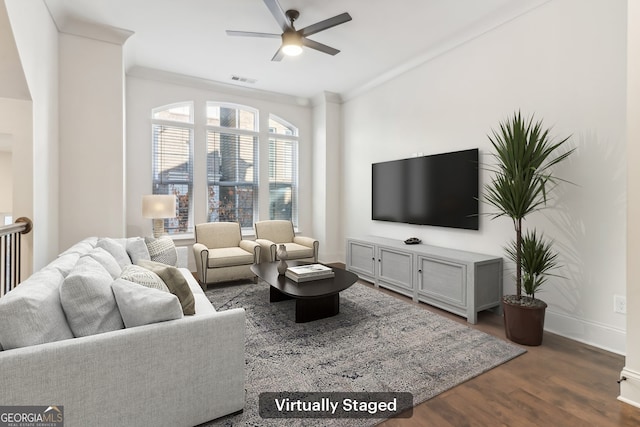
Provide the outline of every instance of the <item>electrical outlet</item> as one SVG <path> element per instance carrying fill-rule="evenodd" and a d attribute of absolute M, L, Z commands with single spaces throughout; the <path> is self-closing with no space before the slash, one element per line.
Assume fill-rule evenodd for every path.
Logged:
<path fill-rule="evenodd" d="M 618 295 L 614 295 L 614 311 L 615 313 L 626 314 L 626 297 L 624 296 Z"/>

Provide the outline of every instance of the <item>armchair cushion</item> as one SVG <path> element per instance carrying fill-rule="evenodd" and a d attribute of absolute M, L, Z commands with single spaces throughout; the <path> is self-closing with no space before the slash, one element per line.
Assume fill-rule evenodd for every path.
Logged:
<path fill-rule="evenodd" d="M 256 240 L 261 246 L 261 254 L 263 261 L 275 261 L 277 258 L 276 250 L 278 245 L 284 244 L 287 250 L 288 259 L 312 259 L 317 263 L 319 243 L 318 240 L 308 237 L 300 236 L 296 236 L 292 222 L 287 220 L 269 220 L 254 223 L 256 235 Z"/>
<path fill-rule="evenodd" d="M 209 268 L 214 268 L 231 266 L 242 265 L 250 265 L 254 263 L 254 253 L 250 253 L 239 247 L 228 247 L 224 248 L 217 248 L 209 249 L 209 254 L 207 263 Z"/>
<path fill-rule="evenodd" d="M 296 259 L 309 258 L 314 257 L 314 250 L 313 246 L 311 247 L 304 246 L 296 243 L 284 243 L 287 251 L 287 259 Z"/>
<path fill-rule="evenodd" d="M 233 247 L 238 247 L 242 238 L 240 224 L 236 222 L 218 222 L 216 223 L 205 223 L 196 225 L 196 241 L 211 249 Z"/>
<path fill-rule="evenodd" d="M 266 221 L 260 221 L 255 223 L 254 226 L 256 234 L 256 239 L 268 240 L 275 243 L 286 243 L 293 242 L 294 236 L 294 229 L 291 221 L 283 220 L 270 220 Z"/>

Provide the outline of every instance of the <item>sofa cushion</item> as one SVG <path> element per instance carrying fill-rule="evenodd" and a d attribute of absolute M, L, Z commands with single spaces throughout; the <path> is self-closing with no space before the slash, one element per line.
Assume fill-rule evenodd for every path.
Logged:
<path fill-rule="evenodd" d="M 122 269 L 119 264 L 116 260 L 111 254 L 101 247 L 96 247 L 82 257 L 91 257 L 103 266 L 111 276 L 114 280 L 121 275 Z"/>
<path fill-rule="evenodd" d="M 68 254 L 73 253 L 83 255 L 87 253 L 96 246 L 98 239 L 97 237 L 90 237 L 85 239 L 73 245 L 69 248 L 58 255 L 58 258 Z"/>
<path fill-rule="evenodd" d="M 63 274 L 56 268 L 47 268 L 35 273 L 0 299 L 0 343 L 5 350 L 73 338 L 73 334 L 68 324 L 60 303 L 59 286 L 64 279 Z"/>
<path fill-rule="evenodd" d="M 62 307 L 74 336 L 81 337 L 111 331 L 124 328 L 124 324 L 118 309 L 115 298 L 111 289 L 112 277 L 103 266 L 91 257 L 82 257 L 69 275 L 65 278 L 60 287 L 60 299 Z"/>
<path fill-rule="evenodd" d="M 179 299 L 185 315 L 191 315 L 195 314 L 195 303 L 193 294 L 185 278 L 178 268 L 153 261 L 140 261 L 139 265 L 156 273 L 164 282 L 172 294 L 176 295 Z"/>
<path fill-rule="evenodd" d="M 177 254 L 174 242 L 169 236 L 163 236 L 159 238 L 145 238 L 151 261 L 157 262 L 175 267 L 177 264 Z"/>
<path fill-rule="evenodd" d="M 146 244 L 144 238 L 140 237 L 134 237 L 126 240 L 126 250 L 131 260 L 132 264 L 136 264 L 140 260 L 151 260 L 150 255 Z"/>
<path fill-rule="evenodd" d="M 62 255 L 55 259 L 45 267 L 46 269 L 53 268 L 58 269 L 65 278 L 72 270 L 75 265 L 79 259 L 81 255 L 77 252 L 73 252 L 65 255 Z"/>
<path fill-rule="evenodd" d="M 132 264 L 131 260 L 125 248 L 125 246 L 114 239 L 110 238 L 100 238 L 97 242 L 96 246 L 104 249 L 112 255 L 116 260 L 122 269 L 123 268 L 128 265 Z"/>
<path fill-rule="evenodd" d="M 209 255 L 207 263 L 209 268 L 215 268 L 242 265 L 251 265 L 254 261 L 254 257 L 252 253 L 246 251 L 239 247 L 231 247 L 225 248 L 209 249 Z"/>
<path fill-rule="evenodd" d="M 140 285 L 123 279 L 117 279 L 112 284 L 112 289 L 125 326 L 127 328 L 170 320 L 179 319 L 183 317 L 183 313 L 181 305 L 176 295 Z"/>
<path fill-rule="evenodd" d="M 162 279 L 154 272 L 139 265 L 131 265 L 124 268 L 119 278 L 150 288 L 153 288 L 164 292 L 169 293 L 169 289 Z"/>

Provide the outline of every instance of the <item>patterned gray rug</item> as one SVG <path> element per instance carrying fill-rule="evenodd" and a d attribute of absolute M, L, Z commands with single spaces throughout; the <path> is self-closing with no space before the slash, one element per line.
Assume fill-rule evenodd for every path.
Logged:
<path fill-rule="evenodd" d="M 240 284 L 223 287 L 213 287 L 205 293 L 217 311 L 240 307 L 246 308 L 246 404 L 243 413 L 219 419 L 205 426 L 368 426 L 378 424 L 382 419 L 263 419 L 258 412 L 258 395 L 263 392 L 387 392 L 412 392 L 415 405 L 524 353 L 524 349 L 358 283 L 340 294 L 340 312 L 337 316 L 308 323 L 296 324 L 294 320 L 295 302 L 291 300 L 269 304 L 269 286 L 261 281 L 257 284 Z"/>

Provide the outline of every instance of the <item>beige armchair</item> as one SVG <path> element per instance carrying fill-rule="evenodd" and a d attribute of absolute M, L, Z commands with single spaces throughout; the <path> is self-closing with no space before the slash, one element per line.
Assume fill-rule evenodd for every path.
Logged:
<path fill-rule="evenodd" d="M 195 228 L 195 234 L 196 242 L 193 246 L 194 257 L 196 264 L 198 281 L 205 288 L 210 284 L 243 279 L 255 279 L 254 275 L 250 268 L 255 263 L 259 263 L 261 246 L 257 243 L 249 240 L 243 240 L 242 237 L 240 224 L 236 222 L 213 222 L 198 224 Z"/>
<path fill-rule="evenodd" d="M 300 236 L 295 236 L 293 225 L 291 221 L 283 220 L 268 220 L 266 221 L 255 222 L 254 226 L 256 237 L 256 241 L 261 247 L 261 260 L 269 262 L 275 261 L 277 257 L 276 253 L 278 245 L 284 244 L 288 254 L 288 259 L 293 260 L 306 260 L 314 262 L 318 262 L 318 254 L 319 242 L 315 238 Z"/>

